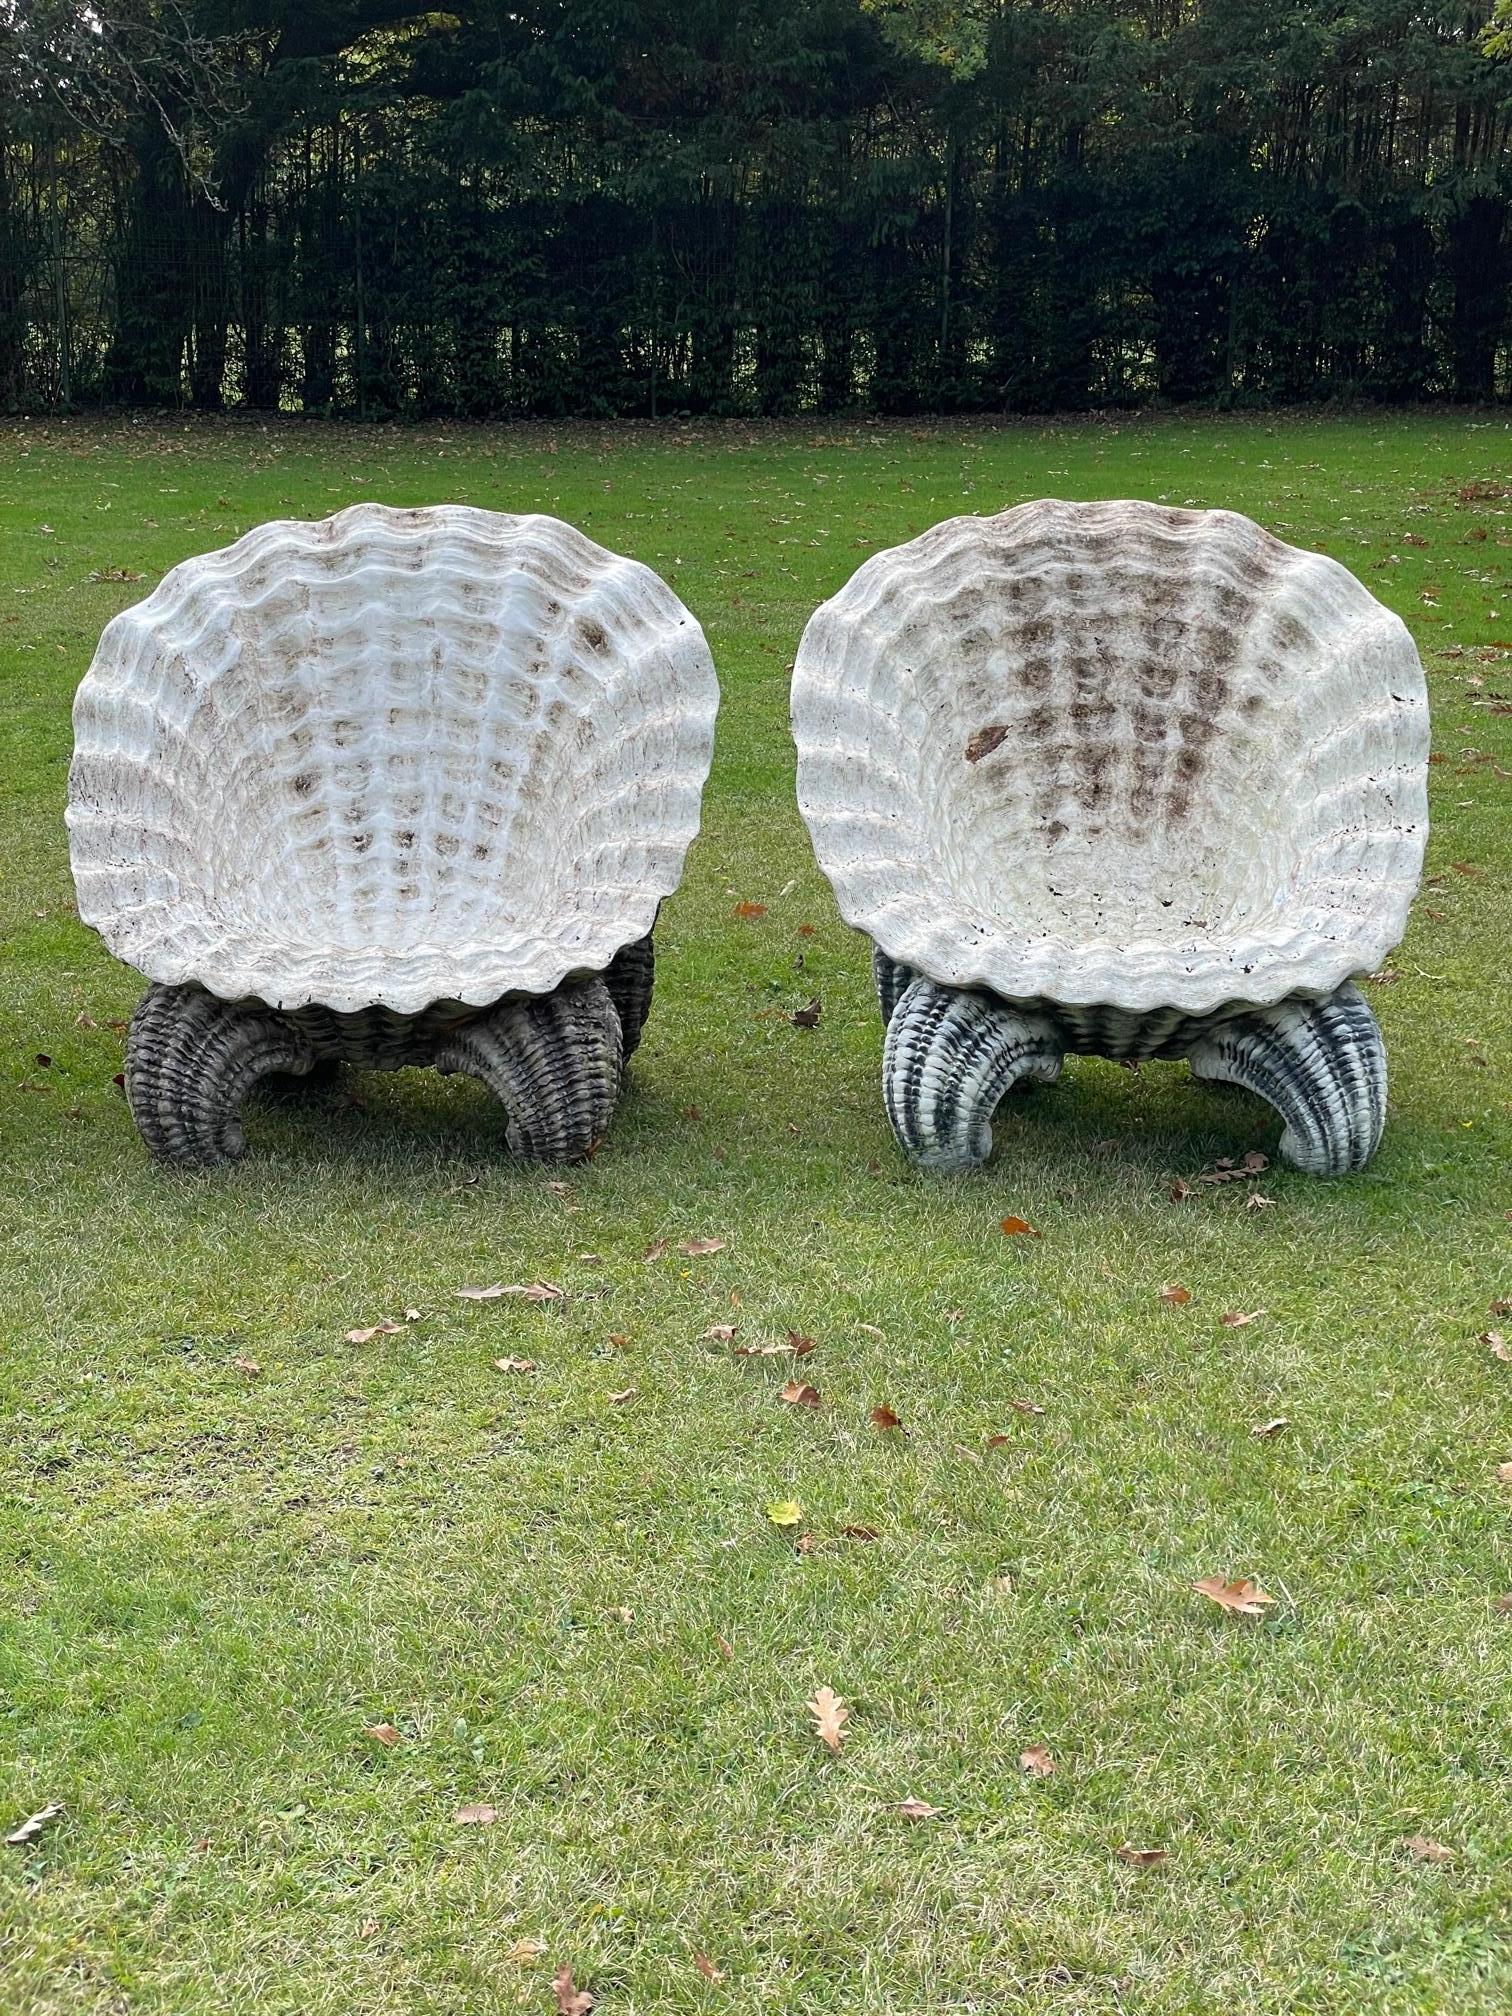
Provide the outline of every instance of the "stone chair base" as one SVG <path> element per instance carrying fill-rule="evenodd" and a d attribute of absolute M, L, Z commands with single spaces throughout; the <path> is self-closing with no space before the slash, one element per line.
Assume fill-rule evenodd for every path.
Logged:
<path fill-rule="evenodd" d="M 956 1174 L 980 1167 L 992 1150 L 991 1118 L 1001 1098 L 1015 1084 L 1056 1079 L 1067 1051 L 1129 1059 L 1187 1057 L 1198 1078 L 1233 1083 L 1267 1100 L 1282 1116 L 1281 1158 L 1306 1173 L 1334 1176 L 1363 1168 L 1378 1145 L 1384 1125 L 1387 1077 L 1384 1047 L 1373 1014 L 1354 984 L 1347 983 L 1321 1002 L 1291 998 L 1267 1009 L 1227 1006 L 1201 1018 L 1164 1010 L 1144 1017 L 1106 1008 L 1063 1008 L 1047 1002 L 1010 1003 L 983 992 L 942 986 L 892 961 L 878 949 L 874 953 L 874 972 L 886 1030 L 882 1083 L 888 1117 L 901 1148 L 918 1165 Z"/>
<path fill-rule="evenodd" d="M 587 1157 L 605 1133 L 619 1098 L 625 1061 L 637 1045 L 650 1007 L 655 958 L 649 936 L 622 951 L 603 975 L 565 983 L 548 996 L 511 998 L 481 1009 L 441 1005 L 411 1016 L 376 1007 L 345 1015 L 319 1006 L 284 1012 L 254 1001 L 227 1003 L 196 986 L 151 986 L 131 1021 L 124 1079 L 131 1114 L 149 1150 L 162 1161 L 185 1168 L 210 1166 L 240 1157 L 246 1147 L 239 1112 L 254 1086 L 285 1098 L 301 1084 L 324 1083 L 342 1062 L 379 1070 L 419 1066 L 477 1077 L 495 1094 L 508 1115 L 506 1139 L 512 1153 L 541 1162 L 567 1162 Z"/>

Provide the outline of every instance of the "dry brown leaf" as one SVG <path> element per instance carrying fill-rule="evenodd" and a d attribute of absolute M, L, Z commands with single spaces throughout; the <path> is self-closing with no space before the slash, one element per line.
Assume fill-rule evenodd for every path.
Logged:
<path fill-rule="evenodd" d="M 885 1331 L 879 1327 L 870 1323 L 858 1321 L 855 1325 L 856 1329 L 880 1341 L 885 1341 L 886 1335 Z"/>
<path fill-rule="evenodd" d="M 895 1803 L 893 1810 L 910 1821 L 920 1821 L 939 1816 L 943 1809 L 911 1796 Z"/>
<path fill-rule="evenodd" d="M 800 1534 L 794 1544 L 796 1552 L 801 1556 L 808 1557 L 816 1551 L 820 1544 L 816 1536 L 810 1532 Z"/>
<path fill-rule="evenodd" d="M 376 1936 L 380 1929 L 380 1921 L 370 1917 L 361 1921 L 358 1929 L 359 1937 L 365 1940 Z"/>
<path fill-rule="evenodd" d="M 820 1395 L 818 1389 L 807 1383 L 796 1379 L 788 1381 L 778 1395 L 780 1401 L 786 1404 L 816 1409 L 820 1406 Z"/>
<path fill-rule="evenodd" d="M 722 1656 L 727 1662 L 733 1660 L 734 1654 L 734 1648 L 732 1643 L 722 1635 L 716 1634 L 715 1642 Z"/>
<path fill-rule="evenodd" d="M 718 1252 L 725 1248 L 726 1241 L 720 1238 L 700 1237 L 681 1242 L 679 1251 L 689 1257 L 700 1257 Z"/>
<path fill-rule="evenodd" d="M 1042 1237 L 1041 1232 L 1025 1219 L 1016 1215 L 1010 1214 L 1001 1220 L 1000 1229 L 1003 1234 L 1009 1236 L 1025 1236 L 1037 1239 Z"/>
<path fill-rule="evenodd" d="M 1246 1211 L 1259 1211 L 1270 1207 L 1274 1204 L 1274 1200 L 1256 1191 L 1250 1193 L 1246 1199 L 1245 1207 Z"/>
<path fill-rule="evenodd" d="M 712 1324 L 702 1333 L 700 1341 L 731 1342 L 737 1333 L 738 1325 L 730 1324 Z"/>
<path fill-rule="evenodd" d="M 1162 1848 L 1138 1848 L 1128 1843 L 1123 1843 L 1115 1851 L 1117 1858 L 1133 1867 L 1144 1868 L 1156 1866 L 1164 1862 L 1168 1856 L 1168 1851 Z"/>
<path fill-rule="evenodd" d="M 1043 1406 L 1026 1399 L 1010 1399 L 1008 1403 L 1013 1410 L 1021 1414 L 1032 1417 L 1044 1415 L 1045 1410 Z"/>
<path fill-rule="evenodd" d="M 692 1957 L 695 1966 L 702 1977 L 716 1983 L 724 1980 L 725 1976 L 722 1970 L 716 1966 L 708 1956 L 701 1952 L 695 1952 Z"/>
<path fill-rule="evenodd" d="M 236 1354 L 231 1361 L 233 1366 L 249 1378 L 255 1378 L 260 1376 L 263 1368 L 259 1362 L 243 1354 Z"/>
<path fill-rule="evenodd" d="M 816 1340 L 812 1337 L 789 1329 L 787 1336 L 787 1346 L 795 1356 L 800 1357 L 810 1354 L 816 1347 Z"/>
<path fill-rule="evenodd" d="M 595 2007 L 595 1998 L 588 1989 L 576 1989 L 571 1967 L 565 1962 L 557 1969 L 553 1983 L 556 2002 L 557 2016 L 586 2016 Z"/>
<path fill-rule="evenodd" d="M 39 1837 L 43 1831 L 63 1814 L 64 1808 L 61 1803 L 53 1802 L 35 1811 L 25 1819 L 11 1832 L 4 1837 L 5 1845 L 16 1847 L 26 1846 Z"/>
<path fill-rule="evenodd" d="M 402 1333 L 403 1325 L 391 1319 L 385 1319 L 379 1323 L 370 1327 L 353 1329 L 345 1333 L 346 1341 L 355 1345 L 365 1344 L 378 1336 Z"/>
<path fill-rule="evenodd" d="M 1485 1345 L 1493 1356 L 1504 1362 L 1512 1360 L 1512 1352 L 1507 1345 L 1504 1334 L 1499 1330 L 1488 1330 L 1481 1333 L 1478 1341 Z"/>
<path fill-rule="evenodd" d="M 401 1739 L 401 1733 L 396 1726 L 388 1722 L 383 1722 L 373 1725 L 367 1725 L 363 1733 L 371 1740 L 385 1747 L 394 1747 Z"/>
<path fill-rule="evenodd" d="M 624 1405 L 636 1397 L 638 1389 L 632 1386 L 613 1392 L 608 1395 L 609 1403 L 613 1405 Z"/>
<path fill-rule="evenodd" d="M 457 1298 L 478 1302 L 489 1301 L 509 1297 L 518 1297 L 535 1304 L 565 1299 L 565 1290 L 556 1284 L 541 1280 L 535 1280 L 525 1284 L 493 1284 L 481 1287 L 467 1286 L 454 1291 Z"/>
<path fill-rule="evenodd" d="M 1019 1759 L 1019 1768 L 1024 1772 L 1037 1778 L 1046 1779 L 1054 1775 L 1057 1768 L 1053 1756 L 1044 1745 L 1035 1745 L 1022 1750 Z"/>
<path fill-rule="evenodd" d="M 1221 1318 L 1223 1326 L 1232 1329 L 1236 1329 L 1249 1326 L 1265 1315 L 1267 1312 L 1263 1307 L 1250 1312 L 1229 1311 L 1224 1313 Z"/>
<path fill-rule="evenodd" d="M 1512 1591 L 1497 1598 L 1492 1606 L 1498 1614 L 1507 1615 L 1512 1615 Z"/>
<path fill-rule="evenodd" d="M 1249 1577 L 1225 1581 L 1219 1574 L 1199 1579 L 1192 1585 L 1195 1592 L 1202 1594 L 1230 1614 L 1262 1618 L 1266 1608 L 1276 1601 Z"/>
<path fill-rule="evenodd" d="M 856 1524 L 851 1524 L 841 1527 L 842 1537 L 861 1542 L 874 1542 L 880 1539 L 880 1532 L 871 1526 Z"/>
<path fill-rule="evenodd" d="M 1184 1179 L 1178 1178 L 1172 1183 L 1169 1193 L 1172 1201 L 1179 1204 L 1189 1200 L 1194 1193 L 1193 1187 Z"/>
<path fill-rule="evenodd" d="M 894 1410 L 888 1404 L 880 1404 L 872 1408 L 869 1418 L 872 1426 L 881 1432 L 902 1431 L 903 1423 Z"/>
<path fill-rule="evenodd" d="M 799 1028 L 812 1029 L 818 1026 L 822 1013 L 822 1001 L 820 996 L 814 995 L 805 1007 L 794 1012 L 790 1018 L 792 1025 Z"/>
<path fill-rule="evenodd" d="M 471 1826 L 489 1826 L 495 1823 L 497 1816 L 497 1811 L 492 1805 L 479 1803 L 470 1803 L 462 1806 L 454 1813 L 455 1824 Z"/>
<path fill-rule="evenodd" d="M 1174 1306 L 1182 1306 L 1189 1303 L 1192 1299 L 1191 1291 L 1179 1283 L 1168 1283 L 1160 1289 L 1159 1299 L 1164 1303 Z"/>
<path fill-rule="evenodd" d="M 844 1726 L 850 1715 L 850 1709 L 830 1687 L 822 1685 L 805 1705 L 815 1722 L 815 1734 L 832 1753 L 839 1754 L 846 1739 Z"/>
<path fill-rule="evenodd" d="M 1504 1484 L 1512 1484 L 1512 1462 L 1504 1462 L 1497 1467 L 1497 1479 Z"/>
<path fill-rule="evenodd" d="M 1504 1317 L 1512 1314 L 1512 1298 L 1498 1298 L 1492 1300 L 1489 1305 L 1489 1313 L 1494 1317 Z"/>
<path fill-rule="evenodd" d="M 502 1372 L 527 1374 L 535 1372 L 537 1368 L 536 1361 L 525 1358 L 506 1356 L 497 1358 L 493 1362 L 494 1368 Z"/>
<path fill-rule="evenodd" d="M 516 1941 L 509 1951 L 508 1958 L 519 1965 L 528 1964 L 538 1958 L 546 1949 L 544 1943 L 536 1939 L 527 1937 Z"/>
<path fill-rule="evenodd" d="M 748 900 L 739 902 L 734 906 L 733 915 L 738 919 L 754 921 L 762 918 L 768 913 L 765 905 Z"/>
<path fill-rule="evenodd" d="M 654 1242 L 645 1249 L 643 1256 L 643 1261 L 650 1262 L 664 1258 L 669 1249 L 669 1241 L 664 1238 Z"/>
<path fill-rule="evenodd" d="M 1440 1864 L 1453 1860 L 1455 1851 L 1434 1840 L 1419 1833 L 1404 1839 L 1402 1845 L 1416 1862 Z"/>
<path fill-rule="evenodd" d="M 466 1285 L 453 1292 L 456 1298 L 476 1302 L 484 1302 L 501 1298 L 508 1292 L 502 1284 L 495 1283 L 488 1285 Z"/>
<path fill-rule="evenodd" d="M 614 1349 L 623 1351 L 630 1348 L 631 1340 L 627 1333 L 608 1333 L 608 1342 Z"/>
<path fill-rule="evenodd" d="M 965 760 L 971 764 L 975 764 L 1000 747 L 1011 731 L 1006 725 L 992 724 L 979 729 L 968 741 L 964 749 Z"/>
<path fill-rule="evenodd" d="M 1254 1425 L 1251 1429 L 1252 1436 L 1259 1438 L 1271 1438 L 1283 1432 L 1292 1425 L 1287 1417 L 1275 1417 L 1264 1422 Z"/>

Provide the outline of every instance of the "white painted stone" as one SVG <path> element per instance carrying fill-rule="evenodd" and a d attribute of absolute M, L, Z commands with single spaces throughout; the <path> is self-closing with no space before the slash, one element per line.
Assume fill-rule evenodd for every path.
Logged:
<path fill-rule="evenodd" d="M 896 960 L 944 985 L 984 987 L 1009 1000 L 1203 1014 L 1228 1003 L 1270 1005 L 1289 995 L 1320 997 L 1378 964 L 1402 937 L 1426 842 L 1427 697 L 1421 662 L 1405 625 L 1334 559 L 1287 546 L 1241 515 L 1124 501 L 1083 504 L 1045 499 L 987 518 L 956 518 L 869 560 L 807 624 L 791 683 L 800 806 L 843 915 Z"/>
<path fill-rule="evenodd" d="M 275 521 L 170 571 L 151 595 L 110 622 L 76 698 L 67 820 L 80 913 L 117 955 L 160 983 L 196 982 L 223 998 L 348 1011 L 379 1004 L 409 1014 L 446 1000 L 479 1006 L 513 993 L 548 994 L 563 978 L 597 972 L 652 927 L 659 902 L 677 887 L 711 759 L 719 687 L 701 627 L 660 577 L 547 515 L 511 516 L 454 505 L 408 510 L 361 503 L 320 522 Z"/>

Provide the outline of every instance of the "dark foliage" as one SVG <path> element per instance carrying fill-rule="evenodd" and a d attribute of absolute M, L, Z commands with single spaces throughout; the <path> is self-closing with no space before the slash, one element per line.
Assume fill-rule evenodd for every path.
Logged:
<path fill-rule="evenodd" d="M 0 402 L 15 406 L 104 402 L 426 416 L 780 413 L 838 408 L 1043 411 L 1160 400 L 1490 399 L 1512 391 L 1512 60 L 1485 49 L 1486 0 L 859 0 L 473 0 L 436 12 L 398 0 L 131 0 L 98 10 L 25 1 L 0 15 Z"/>

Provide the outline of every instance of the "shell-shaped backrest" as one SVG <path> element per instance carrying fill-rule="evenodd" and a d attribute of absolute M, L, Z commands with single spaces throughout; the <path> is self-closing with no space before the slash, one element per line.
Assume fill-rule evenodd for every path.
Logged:
<path fill-rule="evenodd" d="M 76 698 L 68 822 L 80 914 L 118 955 L 158 982 L 196 981 L 220 996 L 347 1010 L 379 1004 L 410 1013 L 443 1000 L 479 1004 L 513 993 L 547 993 L 567 975 L 599 971 L 652 926 L 658 905 L 678 884 L 710 764 L 719 687 L 700 626 L 660 577 L 547 515 L 512 516 L 453 505 L 406 510 L 362 503 L 319 522 L 276 521 L 171 570 L 151 595 L 109 623 Z"/>
<path fill-rule="evenodd" d="M 986 519 L 956 518 L 866 562 L 805 628 L 791 685 L 800 805 L 844 916 L 896 959 L 945 984 L 986 986 L 1004 997 L 1202 1013 L 1228 1002 L 1270 1003 L 1292 992 L 1321 994 L 1378 962 L 1399 939 L 1421 868 L 1426 835 L 1427 702 L 1421 663 L 1406 627 L 1335 560 L 1287 546 L 1244 517 L 1129 501 L 1083 504 L 1044 500 Z"/>

